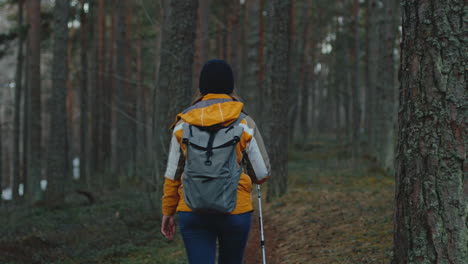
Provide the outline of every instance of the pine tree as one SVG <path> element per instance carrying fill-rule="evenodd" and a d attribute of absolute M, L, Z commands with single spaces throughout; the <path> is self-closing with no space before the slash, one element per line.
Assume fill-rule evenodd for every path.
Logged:
<path fill-rule="evenodd" d="M 268 187 L 267 199 L 270 200 L 275 197 L 283 195 L 287 189 L 287 184 L 288 172 L 287 168 L 288 150 L 288 99 L 288 72 L 290 45 L 290 26 L 291 4 L 290 0 L 274 0 L 271 4 L 271 20 L 269 32 L 273 37 L 270 38 L 269 55 L 267 58 L 268 76 L 268 83 L 271 94 L 271 106 L 269 120 L 269 135 L 275 135 L 274 139 L 270 136 L 268 139 L 268 143 L 272 175 Z"/>
<path fill-rule="evenodd" d="M 90 186 L 88 170 L 89 170 L 88 164 L 89 158 L 89 141 L 88 124 L 89 120 L 88 89 L 88 41 L 87 33 L 88 23 L 88 18 L 85 11 L 86 0 L 81 0 L 80 19 L 80 68 L 81 69 L 80 74 L 80 182 L 84 187 L 85 185 Z"/>
<path fill-rule="evenodd" d="M 40 45 L 41 41 L 41 15 L 40 17 L 41 8 L 40 1 L 26 1 L 28 22 L 29 23 L 28 38 L 27 42 L 28 46 L 27 87 L 25 104 L 27 109 L 25 115 L 27 124 L 25 128 L 28 132 L 26 135 L 25 153 L 27 157 L 25 161 L 27 169 L 25 177 L 25 197 L 32 203 L 39 201 L 41 197 L 40 181 L 42 177 L 43 146 L 42 145 L 42 125 L 41 81 L 40 69 L 41 61 L 40 59 L 41 51 Z"/>
<path fill-rule="evenodd" d="M 155 92 L 154 103 L 155 107 L 154 112 L 153 137 L 154 141 L 154 159 L 156 178 L 161 181 L 164 179 L 162 174 L 167 158 L 167 148 L 170 141 L 170 132 L 169 127 L 173 121 L 177 113 L 181 111 L 189 104 L 192 91 L 192 71 L 195 48 L 195 38 L 198 1 L 194 0 L 168 0 L 168 7 L 164 11 L 163 32 L 161 50 L 161 63 Z"/>
<path fill-rule="evenodd" d="M 394 221 L 394 264 L 415 263 L 465 263 L 468 258 L 467 193 L 467 152 L 468 146 L 467 133 L 468 99 L 466 62 L 468 58 L 465 30 L 466 21 L 452 18 L 462 18 L 466 8 L 463 1 L 450 0 L 425 2 L 404 0 L 402 4 L 403 12 L 402 19 L 403 33 L 401 46 L 402 50 L 400 66 L 400 91 L 398 121 L 398 137 L 396 176 L 396 199 Z"/>
<path fill-rule="evenodd" d="M 47 168 L 47 178 L 48 182 L 45 197 L 47 203 L 54 205 L 63 203 L 65 196 L 65 186 L 67 177 L 70 177 L 67 164 L 68 163 L 67 132 L 67 118 L 66 103 L 68 67 L 67 60 L 63 59 L 67 57 L 67 48 L 69 35 L 68 28 L 68 22 L 70 14 L 70 5 L 68 1 L 57 1 L 55 5 L 53 14 L 54 18 L 54 45 L 53 49 L 52 80 L 51 116 L 49 142 L 48 143 Z"/>
<path fill-rule="evenodd" d="M 20 178 L 21 171 L 20 170 L 21 163 L 20 150 L 20 143 L 21 129 L 20 131 L 21 102 L 22 94 L 24 93 L 23 88 L 23 53 L 25 32 L 23 24 L 23 20 L 24 0 L 20 0 L 18 3 L 18 13 L 17 22 L 19 30 L 18 47 L 17 61 L 15 79 L 15 100 L 14 107 L 15 111 L 14 118 L 14 128 L 13 151 L 13 164 L 12 189 L 12 200 L 17 201 L 19 197 L 18 190 Z"/>

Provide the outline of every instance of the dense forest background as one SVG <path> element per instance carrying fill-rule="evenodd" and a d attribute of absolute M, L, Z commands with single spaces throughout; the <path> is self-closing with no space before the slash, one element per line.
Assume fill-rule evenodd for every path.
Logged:
<path fill-rule="evenodd" d="M 198 76 L 204 61 L 213 58 L 225 59 L 231 64 L 235 77 L 235 91 L 245 103 L 245 109 L 256 121 L 267 145 L 272 165 L 272 175 L 265 189 L 267 204 L 266 228 L 271 240 L 269 258 L 272 263 L 383 263 L 392 259 L 394 263 L 461 263 L 468 255 L 466 131 L 467 110 L 466 69 L 466 6 L 464 1 L 448 0 L 430 3 L 406 0 L 219 0 L 133 0 L 0 0 L 0 183 L 2 227 L 0 234 L 0 262 L 19 263 L 112 263 L 126 259 L 127 263 L 184 263 L 180 241 L 167 245 L 159 235 L 160 200 L 171 125 L 177 113 L 187 107 L 198 92 Z M 59 236 L 59 230 L 73 232 L 81 243 Z M 247 264 L 257 256 L 254 242 L 247 250 Z M 282 212 L 304 221 L 286 221 L 275 216 Z M 89 253 L 89 248 L 104 241 L 102 251 Z M 292 243 L 292 236 L 302 233 L 309 236 Z M 319 239 L 319 230 L 328 230 L 327 238 Z M 346 243 L 334 244 L 329 241 L 338 236 Z M 91 229 L 107 239 L 84 233 Z M 336 207 L 341 214 L 323 210 Z M 300 253 L 291 254 L 295 242 Z M 321 242 L 316 250 L 313 240 Z M 129 234 L 118 233 L 125 228 Z"/>
<path fill-rule="evenodd" d="M 162 1 L 101 1 L 71 1 L 69 6 L 54 5 L 54 1 L 40 1 L 41 5 L 31 6 L 35 1 L 2 4 L 5 23 L 2 45 L 2 106 L 3 158 L 3 186 L 12 186 L 13 199 L 40 200 L 40 181 L 51 180 L 50 166 L 61 166 L 60 170 L 66 169 L 69 180 L 61 181 L 57 189 L 71 182 L 74 167 L 76 181 L 89 188 L 112 189 L 131 179 L 154 187 L 161 184 L 153 162 L 167 143 L 168 128 L 176 113 L 188 105 L 198 90 L 198 75 L 202 64 L 210 58 L 223 58 L 232 65 L 236 78 L 236 92 L 245 102 L 247 112 L 260 123 L 267 137 L 269 123 L 276 126 L 280 118 L 288 121 L 288 133 L 290 141 L 300 143 L 313 134 L 329 133 L 352 145 L 350 155 L 358 156 L 365 153 L 378 160 L 382 168 L 391 173 L 392 169 L 397 94 L 396 71 L 399 52 L 397 45 L 401 32 L 397 1 L 335 1 L 294 1 L 290 11 L 288 44 L 290 48 L 287 64 L 287 83 L 281 89 L 281 101 L 288 103 L 275 115 L 268 114 L 280 105 L 271 101 L 275 83 L 268 83 L 280 73 L 280 65 L 272 64 L 272 53 L 281 52 L 275 43 L 276 35 L 269 1 L 201 1 L 197 12 L 196 5 L 172 8 L 167 6 L 166 19 Z M 18 185 L 24 186 L 24 195 L 18 196 Z M 168 32 L 164 43 L 164 26 Z M 66 151 L 59 149 L 64 144 Z"/>

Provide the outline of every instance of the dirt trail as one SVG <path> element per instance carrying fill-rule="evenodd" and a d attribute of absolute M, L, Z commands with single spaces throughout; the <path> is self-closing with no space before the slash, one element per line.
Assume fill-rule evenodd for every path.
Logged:
<path fill-rule="evenodd" d="M 244 264 L 255 264 L 262 263 L 262 258 L 260 240 L 260 230 L 258 213 L 256 210 L 253 215 L 253 220 L 250 233 L 249 240 L 247 245 L 245 259 Z M 275 254 L 278 243 L 278 231 L 275 224 L 273 223 L 271 218 L 264 216 L 264 230 L 265 242 L 267 257 L 267 264 L 278 264 Z"/>
<path fill-rule="evenodd" d="M 289 169 L 288 191 L 284 196 L 263 205 L 264 221 L 268 264 L 366 264 L 389 263 L 392 255 L 393 226 L 392 217 L 393 213 L 394 179 L 381 173 L 371 162 L 365 159 L 360 160 L 338 159 L 342 147 L 329 148 L 327 144 L 321 147 L 317 145 L 315 151 L 306 150 L 302 152 L 292 153 Z M 255 213 L 247 249 L 245 264 L 253 264 L 262 263 L 261 250 L 259 239 L 259 228 L 258 217 Z M 254 208 L 258 208 L 254 199 Z"/>

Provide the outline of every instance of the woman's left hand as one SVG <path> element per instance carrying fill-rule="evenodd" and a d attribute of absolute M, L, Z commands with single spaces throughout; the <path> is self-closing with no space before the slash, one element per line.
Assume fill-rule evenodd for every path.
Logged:
<path fill-rule="evenodd" d="M 161 233 L 168 239 L 172 241 L 174 237 L 176 232 L 176 224 L 175 217 L 173 216 L 163 216 L 161 229 Z"/>

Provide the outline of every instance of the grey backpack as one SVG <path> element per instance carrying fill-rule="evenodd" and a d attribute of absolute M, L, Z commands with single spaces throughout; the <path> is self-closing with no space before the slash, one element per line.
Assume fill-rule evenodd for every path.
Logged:
<path fill-rule="evenodd" d="M 242 112 L 238 119 L 226 128 L 219 125 L 208 127 L 200 127 L 188 124 L 183 124 L 183 142 L 186 146 L 187 154 L 182 183 L 185 202 L 193 211 L 209 213 L 229 213 L 233 211 L 236 205 L 237 189 L 242 169 L 237 162 L 236 146 L 240 140 L 243 131 L 243 127 L 239 126 L 240 121 L 247 115 Z"/>

